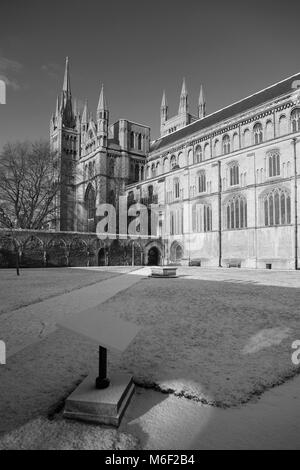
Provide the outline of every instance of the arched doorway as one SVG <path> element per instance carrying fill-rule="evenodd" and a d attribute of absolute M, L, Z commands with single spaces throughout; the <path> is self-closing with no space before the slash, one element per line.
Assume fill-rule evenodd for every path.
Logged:
<path fill-rule="evenodd" d="M 172 262 L 180 262 L 184 256 L 184 251 L 182 245 L 180 244 L 176 241 L 174 241 L 171 246 L 170 249 L 170 258 Z"/>
<path fill-rule="evenodd" d="M 98 266 L 106 266 L 106 252 L 105 248 L 101 248 L 98 253 Z"/>
<path fill-rule="evenodd" d="M 177 245 L 175 255 L 176 261 L 180 261 L 183 257 L 183 249 L 181 245 Z"/>
<path fill-rule="evenodd" d="M 156 247 L 153 247 L 149 249 L 148 254 L 148 266 L 159 266 L 161 263 L 161 254 L 160 250 Z"/>

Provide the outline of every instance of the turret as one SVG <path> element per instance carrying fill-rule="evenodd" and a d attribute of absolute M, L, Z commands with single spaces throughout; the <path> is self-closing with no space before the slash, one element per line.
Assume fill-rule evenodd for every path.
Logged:
<path fill-rule="evenodd" d="M 187 92 L 185 79 L 184 77 L 183 81 L 181 93 L 180 97 L 179 110 L 178 114 L 187 114 L 188 112 L 188 94 Z"/>
<path fill-rule="evenodd" d="M 161 134 L 163 129 L 163 124 L 167 121 L 168 117 L 168 108 L 165 91 L 163 93 L 160 112 L 161 122 Z"/>
<path fill-rule="evenodd" d="M 206 103 L 204 94 L 202 85 L 201 85 L 199 97 L 198 106 L 198 115 L 199 119 L 201 119 L 205 117 L 206 113 Z"/>
<path fill-rule="evenodd" d="M 100 147 L 106 147 L 107 145 L 108 132 L 109 112 L 104 93 L 104 88 L 102 83 L 97 110 L 97 135 Z"/>

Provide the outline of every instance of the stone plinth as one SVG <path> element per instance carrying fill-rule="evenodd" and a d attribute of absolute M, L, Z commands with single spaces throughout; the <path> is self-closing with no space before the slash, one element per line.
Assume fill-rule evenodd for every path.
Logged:
<path fill-rule="evenodd" d="M 110 376 L 110 384 L 108 388 L 101 390 L 95 389 L 95 375 L 89 375 L 67 399 L 65 404 L 64 417 L 69 419 L 73 419 L 95 423 L 109 425 L 118 426 L 134 392 L 134 385 L 132 377 L 128 374 L 120 373 Z"/>
<path fill-rule="evenodd" d="M 155 267 L 152 267 L 151 270 L 151 277 L 157 277 L 162 278 L 160 277 L 167 278 L 173 278 L 177 277 L 177 267 L 169 266 L 159 266 Z"/>

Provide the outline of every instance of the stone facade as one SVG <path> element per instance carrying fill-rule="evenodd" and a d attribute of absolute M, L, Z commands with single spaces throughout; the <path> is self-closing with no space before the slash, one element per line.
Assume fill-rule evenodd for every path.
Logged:
<path fill-rule="evenodd" d="M 298 222 L 299 218 L 300 106 L 299 73 L 243 100 L 210 115 L 205 116 L 205 101 L 202 105 L 203 115 L 195 122 L 167 135 L 163 131 L 161 138 L 151 143 L 145 171 L 146 180 L 133 185 L 127 185 L 126 192 L 139 202 L 150 192 L 159 212 L 158 234 L 161 229 L 169 247 L 166 253 L 166 262 L 189 263 L 204 266 L 238 266 L 250 268 L 296 269 L 299 262 L 299 237 Z"/>
<path fill-rule="evenodd" d="M 188 95 L 184 79 L 180 98 L 178 115 L 169 118 L 165 92 L 161 104 L 161 137 L 150 143 L 150 128 L 122 119 L 109 126 L 109 112 L 102 86 L 95 121 L 86 104 L 82 113 L 77 110 L 72 99 L 68 64 L 67 60 L 62 96 L 57 102 L 56 111 L 51 120 L 51 144 L 61 157 L 62 190 L 55 229 L 63 231 L 95 232 L 97 220 L 95 215 L 96 205 L 107 202 L 116 206 L 120 196 L 125 194 L 131 203 L 142 203 L 157 212 L 157 223 L 151 238 L 143 241 L 143 262 L 181 263 L 205 266 L 238 266 L 252 268 L 294 269 L 298 267 L 299 237 L 298 222 L 299 216 L 300 102 L 299 73 L 214 113 L 206 115 L 206 103 L 202 86 L 199 97 L 197 118 L 189 113 Z M 144 249 L 151 244 L 150 256 Z M 113 258 L 123 257 L 121 252 Z"/>
<path fill-rule="evenodd" d="M 57 152 L 60 157 L 60 161 L 58 169 L 61 179 L 61 189 L 58 199 L 58 210 L 55 220 L 50 223 L 50 227 L 62 231 L 95 231 L 95 211 L 98 204 L 107 202 L 116 206 L 120 195 L 124 194 L 126 185 L 139 180 L 143 175 L 144 162 L 149 151 L 150 139 L 150 128 L 121 118 L 115 124 L 109 125 L 109 112 L 102 85 L 96 113 L 96 118 L 89 112 L 87 101 L 82 112 L 77 109 L 76 101 L 72 97 L 70 81 L 69 62 L 67 57 L 62 95 L 57 98 L 56 110 L 50 121 L 50 140 L 52 150 Z"/>

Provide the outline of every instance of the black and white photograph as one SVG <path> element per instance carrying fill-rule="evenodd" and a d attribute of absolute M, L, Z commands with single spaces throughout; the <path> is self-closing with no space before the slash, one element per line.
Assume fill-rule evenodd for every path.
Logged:
<path fill-rule="evenodd" d="M 119 465 L 131 468 L 162 465 L 200 466 L 203 451 L 236 450 L 300 450 L 300 12 L 297 0 L 184 0 L 114 0 L 1 0 L 0 7 L 0 451 L 100 451 L 98 465 Z"/>

